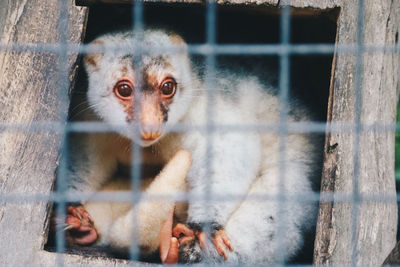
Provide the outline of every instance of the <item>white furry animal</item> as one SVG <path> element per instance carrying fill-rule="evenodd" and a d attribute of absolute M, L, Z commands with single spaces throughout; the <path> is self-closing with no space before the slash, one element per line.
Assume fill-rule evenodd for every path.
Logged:
<path fill-rule="evenodd" d="M 194 199 L 189 202 L 187 223 L 174 230 L 180 242 L 180 260 L 185 262 L 204 261 L 216 262 L 220 261 L 252 263 L 275 262 L 280 254 L 287 259 L 296 254 L 302 244 L 302 231 L 314 226 L 316 205 L 292 200 L 288 200 L 280 206 L 275 198 L 280 191 L 281 178 L 279 163 L 285 164 L 285 175 L 283 190 L 287 197 L 312 193 L 310 178 L 316 175 L 317 149 L 316 141 L 304 134 L 289 134 L 286 139 L 285 161 L 280 162 L 279 151 L 279 135 L 275 132 L 261 132 L 246 130 L 248 125 L 279 122 L 279 101 L 270 84 L 262 84 L 256 77 L 241 73 L 217 72 L 214 86 L 213 113 L 212 121 L 216 125 L 237 126 L 243 130 L 227 129 L 217 129 L 211 135 L 210 155 L 207 153 L 208 135 L 202 130 L 192 130 L 185 132 L 174 132 L 174 126 L 179 123 L 191 126 L 206 126 L 208 119 L 206 90 L 202 80 L 197 74 L 186 52 L 178 53 L 152 53 L 143 55 L 138 63 L 133 55 L 135 45 L 140 44 L 146 48 L 178 45 L 185 47 L 185 42 L 178 35 L 158 30 L 146 30 L 142 40 L 132 31 L 103 35 L 92 43 L 105 46 L 112 45 L 132 46 L 131 51 L 109 50 L 103 53 L 86 55 L 84 60 L 89 82 L 87 97 L 93 119 L 127 127 L 114 134 L 89 134 L 84 138 L 80 137 L 69 153 L 71 165 L 69 169 L 69 191 L 93 192 L 99 189 L 116 170 L 118 162 L 129 164 L 131 141 L 143 147 L 143 164 L 165 164 L 177 150 L 186 149 L 192 153 L 193 163 L 187 176 L 189 192 L 196 196 L 204 196 L 205 187 L 210 189 L 209 196 L 219 198 L 233 195 L 226 201 L 211 200 L 207 203 Z M 303 121 L 308 119 L 300 105 L 292 105 L 288 121 Z M 129 127 L 132 122 L 139 126 L 140 131 L 132 131 Z M 251 198 L 260 194 L 268 194 L 269 199 Z M 214 245 L 206 242 L 205 236 L 211 239 Z M 278 224 L 283 230 L 278 237 Z M 203 232 L 205 228 L 211 229 L 210 233 Z M 195 238 L 185 238 L 192 233 Z M 278 244 L 284 246 L 278 251 Z M 206 248 L 199 252 L 201 246 Z"/>

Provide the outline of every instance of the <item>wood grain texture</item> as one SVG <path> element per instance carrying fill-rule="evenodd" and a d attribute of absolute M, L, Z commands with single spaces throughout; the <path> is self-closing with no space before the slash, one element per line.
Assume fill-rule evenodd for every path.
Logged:
<path fill-rule="evenodd" d="M 340 0 L 291 0 L 290 5 L 294 7 L 303 8 L 311 7 L 312 8 L 324 9 L 338 7 L 339 7 Z M 280 0 L 217 0 L 217 4 L 241 4 L 248 5 L 252 4 L 259 5 L 264 5 L 281 6 L 286 5 L 290 1 Z M 88 6 L 100 4 L 132 4 L 135 0 L 76 0 L 76 5 Z M 146 2 L 156 2 L 179 3 L 204 3 L 207 1 L 201 0 L 157 0 L 159 1 L 143 0 Z"/>
<path fill-rule="evenodd" d="M 399 266 L 400 264 L 400 242 L 398 242 L 383 263 L 384 266 L 388 266 L 393 265 Z"/>
<path fill-rule="evenodd" d="M 68 85 L 63 87 L 58 71 L 58 67 L 61 63 L 57 54 L 45 52 L 37 53 L 27 52 L 1 51 L 0 56 L 0 123 L 26 123 L 26 132 L 16 132 L 2 131 L 0 135 L 0 194 L 20 194 L 23 198 L 26 194 L 49 193 L 52 187 L 61 140 L 61 135 L 53 132 L 29 132 L 29 126 L 35 122 L 56 122 L 65 123 L 68 107 Z M 0 266 L 15 266 L 35 264 L 39 264 L 38 252 L 42 249 L 46 238 L 45 227 L 47 208 L 47 203 L 41 202 L 21 202 L 9 203 L 2 202 L 0 206 Z M 54 44 L 60 41 L 57 27 L 59 19 L 58 1 L 50 0 L 20 0 L 18 1 L 0 1 L 0 30 L 1 44 L 49 43 Z M 72 43 L 80 43 L 85 15 L 85 9 L 72 6 L 72 0 L 68 1 L 69 10 L 63 11 L 68 13 L 69 18 L 68 23 L 69 28 L 68 41 Z M 77 54 L 69 54 L 68 61 L 62 64 L 68 72 L 62 78 L 68 80 L 69 72 L 76 62 Z"/>
<path fill-rule="evenodd" d="M 358 207 L 357 217 L 352 217 L 352 210 L 355 206 L 350 203 L 342 203 L 338 201 L 331 204 L 321 204 L 317 229 L 314 260 L 316 264 L 342 264 L 346 266 L 354 263 L 358 266 L 375 266 L 381 264 L 395 244 L 397 217 L 397 203 L 362 202 Z M 390 124 L 395 122 L 396 106 L 398 97 L 399 77 L 399 55 L 388 52 L 369 53 L 363 55 L 362 82 L 362 93 L 361 122 L 368 124 L 377 122 Z M 385 131 L 365 131 L 360 136 L 359 149 L 358 190 L 361 195 L 378 194 L 386 197 L 395 195 L 394 162 L 394 133 Z M 354 156 L 353 133 L 333 133 L 327 135 L 322 185 L 322 192 L 348 193 L 353 194 Z M 354 122 L 355 116 L 355 75 L 356 59 L 354 55 L 342 54 L 336 54 L 334 80 L 331 87 L 328 115 L 328 122 Z M 386 44 L 393 45 L 399 29 L 399 1 L 365 1 L 364 38 L 366 44 L 382 45 Z M 345 1 L 342 6 L 338 27 L 338 34 L 337 43 L 342 44 L 356 43 L 357 25 L 357 1 Z M 355 221 L 356 239 L 355 255 L 353 255 L 352 228 Z M 334 151 L 328 148 L 335 146 Z"/>
<path fill-rule="evenodd" d="M 133 4 L 134 0 L 76 0 L 76 5 L 81 6 L 89 6 L 105 4 L 111 4 L 122 5 L 129 4 L 129 5 Z M 174 3 L 204 3 L 204 1 L 202 0 L 161 0 L 156 1 L 150 0 L 142 0 L 145 2 L 155 2 Z"/>

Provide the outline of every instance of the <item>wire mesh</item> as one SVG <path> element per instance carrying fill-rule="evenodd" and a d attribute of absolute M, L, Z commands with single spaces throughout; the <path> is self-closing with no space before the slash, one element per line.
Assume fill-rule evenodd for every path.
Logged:
<path fill-rule="evenodd" d="M 280 190 L 278 194 L 262 194 L 250 196 L 258 201 L 278 200 L 282 211 L 286 202 L 294 201 L 307 203 L 311 202 L 348 203 L 352 204 L 351 214 L 352 266 L 357 266 L 357 231 L 359 216 L 360 202 L 368 203 L 400 201 L 400 193 L 396 196 L 385 196 L 378 194 L 364 194 L 359 191 L 360 145 L 360 135 L 368 131 L 385 132 L 399 131 L 400 125 L 383 123 L 363 124 L 361 120 L 363 92 L 362 94 L 363 82 L 362 78 L 363 56 L 367 53 L 400 53 L 400 45 L 369 45 L 364 43 L 364 0 L 358 0 L 357 27 L 357 36 L 355 44 L 342 45 L 332 44 L 292 44 L 290 39 L 291 27 L 291 10 L 290 1 L 286 1 L 281 10 L 280 44 L 217 44 L 217 4 L 215 0 L 206 1 L 206 18 L 205 22 L 206 40 L 205 44 L 188 44 L 188 52 L 192 55 L 205 55 L 205 86 L 207 94 L 207 123 L 203 125 L 192 125 L 179 124 L 174 127 L 174 132 L 198 131 L 207 136 L 207 162 L 205 167 L 208 179 L 212 179 L 213 161 L 212 149 L 214 132 L 223 131 L 254 132 L 271 132 L 279 135 L 279 156 Z M 334 53 L 356 55 L 354 121 L 346 123 L 297 122 L 288 121 L 290 91 L 290 55 L 330 55 Z M 264 124 L 221 125 L 213 123 L 215 94 L 216 60 L 219 55 L 279 55 L 279 122 Z M 353 151 L 354 173 L 352 177 L 353 189 L 352 193 L 320 193 L 291 195 L 285 192 L 286 170 L 285 164 L 287 145 L 287 135 L 293 133 L 353 133 Z M 60 92 L 69 91 L 68 54 L 78 52 L 82 54 L 107 51 L 129 49 L 123 46 L 107 47 L 90 44 L 73 45 L 68 43 L 68 5 L 67 1 L 59 0 L 60 13 L 59 28 L 60 44 L 14 44 L 8 45 L 0 44 L 0 50 L 20 52 L 30 51 L 40 53 L 55 53 L 59 54 Z M 20 203 L 25 202 L 52 202 L 57 203 L 56 216 L 65 221 L 67 203 L 88 199 L 91 194 L 68 194 L 65 183 L 67 178 L 65 172 L 67 157 L 62 157 L 57 179 L 57 191 L 46 194 L 0 194 L 0 201 Z M 112 132 L 125 127 L 97 122 L 70 122 L 66 125 L 61 122 L 32 122 L 28 127 L 23 123 L 0 123 L 0 132 L 58 132 L 66 136 L 72 132 Z M 133 146 L 132 153 L 131 192 L 112 193 L 100 192 L 91 200 L 96 201 L 110 201 L 131 202 L 133 206 L 141 197 L 140 187 L 141 165 L 142 159 L 140 146 Z M 234 199 L 241 199 L 246 195 L 211 194 L 208 181 L 204 194 L 198 195 L 185 193 L 173 198 L 182 201 L 230 201 Z M 135 1 L 132 8 L 133 30 L 143 34 L 144 24 L 143 12 L 144 6 L 143 1 Z M 182 49 L 175 47 L 144 47 L 138 44 L 135 48 L 136 53 L 134 62 L 140 62 L 141 54 L 166 52 L 171 53 L 181 53 Z M 56 250 L 58 253 L 57 266 L 64 265 L 63 253 L 66 249 L 65 236 L 61 225 L 56 232 Z M 138 261 L 140 248 L 136 241 L 140 235 L 134 227 L 129 259 Z M 279 226 L 276 235 L 284 236 L 284 212 L 279 212 L 278 217 Z M 277 260 L 277 265 L 285 265 L 284 253 L 284 244 L 278 240 L 278 247 L 281 252 Z M 151 196 L 155 200 L 168 200 L 171 196 L 165 195 Z M 62 151 L 67 151 L 68 139 L 64 138 Z M 132 131 L 139 131 L 139 126 L 133 123 L 130 126 Z M 138 73 L 135 80 L 140 81 L 142 75 Z M 134 226 L 141 223 L 134 217 Z M 60 93 L 60 97 L 65 97 L 65 93 Z"/>
<path fill-rule="evenodd" d="M 353 144 L 354 148 L 353 153 L 353 157 L 354 171 L 352 180 L 353 186 L 353 200 L 351 213 L 352 229 L 352 236 L 351 240 L 352 250 L 352 264 L 354 267 L 357 263 L 358 256 L 357 251 L 358 245 L 357 238 L 358 240 L 357 228 L 359 217 L 360 202 L 359 183 L 360 164 L 359 160 L 360 154 L 360 135 L 362 132 L 361 116 L 362 98 L 362 72 L 364 49 L 363 51 L 364 39 L 364 0 L 358 0 L 357 27 L 357 50 L 356 54 L 355 89 L 354 116 L 354 127 Z"/>
<path fill-rule="evenodd" d="M 60 166 L 58 179 L 57 194 L 60 198 L 60 201 L 56 202 L 56 216 L 62 221 L 66 221 L 66 206 L 67 204 L 64 197 L 67 190 L 66 179 L 67 179 L 66 174 L 67 158 L 63 156 Z M 68 78 L 69 74 L 68 65 L 68 59 L 67 50 L 59 51 L 59 66 L 58 64 L 60 89 L 59 96 L 65 98 L 65 94 L 69 89 L 69 82 Z M 68 4 L 66 1 L 58 0 L 59 10 L 59 17 L 60 17 L 58 26 L 60 38 L 60 43 L 64 44 L 68 43 L 68 11 Z M 57 266 L 64 266 L 64 260 L 63 253 L 65 252 L 66 244 L 66 238 L 63 229 L 65 225 L 59 224 L 56 227 L 56 238 Z M 62 132 L 64 136 L 63 148 L 64 152 L 68 146 L 68 142 L 66 136 L 68 135 L 68 131 L 64 125 L 64 130 Z"/>
<path fill-rule="evenodd" d="M 287 151 L 286 148 L 288 130 L 287 127 L 289 108 L 288 108 L 290 89 L 290 60 L 289 55 L 284 48 L 280 56 L 279 83 L 279 129 L 278 133 L 279 137 L 279 190 L 277 222 L 277 236 L 284 236 L 286 227 L 284 211 L 287 199 L 286 200 L 287 195 L 285 191 L 285 186 L 287 177 L 286 166 Z M 286 5 L 282 8 L 281 23 L 281 38 L 280 42 L 283 47 L 290 43 L 290 6 L 285 2 Z M 277 238 L 278 243 L 277 248 L 279 252 L 277 259 L 277 263 L 281 265 L 285 264 L 285 246 L 283 238 Z"/>
<path fill-rule="evenodd" d="M 141 164 L 142 158 L 140 146 L 134 145 L 131 153 L 132 155 L 132 164 L 131 185 L 132 197 L 131 202 L 133 207 L 135 203 L 137 203 L 140 198 L 140 192 L 141 184 L 140 180 L 141 174 Z M 137 230 L 140 223 L 138 214 L 132 214 L 133 225 L 132 238 L 132 242 L 130 246 L 130 260 L 139 260 L 140 248 L 138 242 L 135 242 L 135 240 L 139 240 L 139 231 Z M 138 34 L 142 36 L 143 34 L 143 3 L 140 1 L 135 1 L 132 9 L 133 17 L 133 30 Z M 139 44 L 136 48 L 134 54 L 134 62 L 136 71 L 135 75 L 135 79 L 140 87 L 143 83 L 141 69 L 139 65 L 142 60 L 142 52 L 143 46 Z M 135 106 L 140 106 L 140 100 L 135 97 Z M 133 127 L 133 131 L 139 132 L 139 127 Z"/>

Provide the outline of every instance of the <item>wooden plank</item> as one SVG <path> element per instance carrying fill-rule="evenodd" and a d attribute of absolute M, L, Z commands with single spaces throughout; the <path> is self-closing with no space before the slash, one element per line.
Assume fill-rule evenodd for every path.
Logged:
<path fill-rule="evenodd" d="M 300 8 L 327 9 L 335 8 L 340 6 L 339 4 L 340 0 L 291 0 L 290 3 L 291 6 Z M 281 6 L 286 5 L 290 1 L 272 0 L 218 0 L 217 3 L 230 5 L 231 4 L 256 5 L 260 5 Z M 76 5 L 85 6 L 89 6 L 103 4 L 116 4 L 121 5 L 128 4 L 132 4 L 135 0 L 76 0 Z M 203 0 L 143 0 L 146 2 L 153 2 L 182 3 L 205 3 L 205 1 Z"/>
<path fill-rule="evenodd" d="M 134 0 L 76 0 L 76 5 L 79 6 L 89 6 L 105 4 L 125 5 L 132 5 L 134 2 Z M 174 3 L 204 3 L 204 1 L 202 0 L 159 0 L 153 1 L 155 0 L 144 0 L 144 2 L 149 2 L 153 3 L 155 2 Z"/>
<path fill-rule="evenodd" d="M 26 123 L 26 132 L 1 131 L 0 136 L 0 191 L 1 197 L 8 193 L 17 194 L 22 197 L 28 194 L 47 193 L 51 191 L 60 147 L 61 135 L 53 132 L 37 132 L 29 131 L 29 126 L 35 122 L 56 122 L 65 123 L 68 106 L 68 86 L 63 88 L 59 78 L 58 68 L 59 64 L 66 68 L 68 73 L 76 64 L 77 54 L 69 54 L 67 63 L 59 62 L 59 58 L 56 54 L 47 52 L 37 53 L 26 51 L 22 52 L 6 51 L 0 51 L 0 122 L 7 123 Z M 0 206 L 0 266 L 16 266 L 37 264 L 41 263 L 37 256 L 46 241 L 46 227 L 47 203 L 41 202 L 2 202 Z M 59 12 L 58 1 L 50 0 L 23 0 L 19 1 L 0 1 L 0 32 L 1 44 L 49 43 L 54 44 L 60 42 L 60 36 L 58 32 Z M 85 8 L 73 6 L 73 1 L 69 0 L 67 5 L 69 9 L 64 11 L 68 13 L 68 41 L 75 44 L 81 42 L 86 10 Z M 68 80 L 69 73 L 62 78 Z M 74 78 L 73 72 L 69 79 Z"/>
<path fill-rule="evenodd" d="M 131 4 L 134 2 L 131 0 L 76 0 L 76 5 L 81 6 L 89 6 L 97 4 Z"/>
<path fill-rule="evenodd" d="M 151 264 L 140 263 L 126 260 L 115 259 L 111 258 L 98 257 L 94 256 L 85 256 L 68 254 L 64 254 L 62 259 L 64 264 L 68 266 L 74 266 L 78 267 L 83 266 L 122 266 L 120 267 L 129 266 L 135 267 L 138 266 L 151 266 Z M 57 253 L 49 252 L 45 251 L 41 251 L 38 255 L 42 262 L 44 262 L 50 266 L 56 266 L 59 259 Z"/>
<path fill-rule="evenodd" d="M 314 259 L 316 264 L 342 264 L 346 266 L 351 264 L 353 260 L 357 266 L 375 266 L 381 264 L 395 244 L 397 219 L 397 203 L 361 202 L 356 218 L 352 216 L 353 204 L 337 201 L 332 204 L 322 204 L 320 208 L 317 230 Z M 362 94 L 361 123 L 394 123 L 398 96 L 399 78 L 399 55 L 388 52 L 364 54 L 364 66 L 362 70 Z M 394 172 L 394 132 L 367 131 L 361 134 L 358 175 L 359 193 L 367 195 L 372 193 L 379 194 L 386 197 L 395 195 Z M 353 134 L 347 133 L 332 133 L 327 135 L 322 185 L 322 192 L 347 193 L 351 195 L 353 191 L 352 178 L 354 174 L 353 147 Z M 354 122 L 355 98 L 355 71 L 356 61 L 355 56 L 346 54 L 337 54 L 334 78 L 329 103 L 329 113 L 328 122 Z M 395 44 L 395 36 L 399 31 L 399 1 L 384 1 L 379 3 L 370 0 L 365 2 L 364 36 L 366 44 Z M 355 43 L 357 32 L 357 1 L 346 1 L 342 6 L 338 29 L 338 44 L 344 44 Z M 352 232 L 353 221 L 355 222 L 356 236 L 356 255 L 353 255 Z"/>
<path fill-rule="evenodd" d="M 388 256 L 383 263 L 383 265 L 387 266 L 388 265 L 396 265 L 396 266 L 400 265 L 400 242 L 398 242 Z"/>

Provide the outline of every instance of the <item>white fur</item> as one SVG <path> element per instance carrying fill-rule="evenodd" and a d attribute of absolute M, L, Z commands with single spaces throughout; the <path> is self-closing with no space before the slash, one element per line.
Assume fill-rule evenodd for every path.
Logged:
<path fill-rule="evenodd" d="M 187 176 L 190 192 L 197 196 L 203 194 L 206 188 L 210 189 L 210 196 L 242 195 L 242 198 L 234 198 L 227 201 L 193 201 L 189 202 L 188 221 L 205 222 L 214 221 L 224 225 L 227 233 L 231 240 L 235 251 L 228 254 L 228 261 L 250 263 L 275 262 L 277 258 L 277 246 L 280 242 L 284 247 L 281 251 L 286 259 L 293 256 L 302 245 L 302 230 L 312 227 L 315 220 L 315 205 L 297 202 L 286 202 L 282 205 L 270 197 L 279 193 L 281 175 L 278 168 L 280 163 L 285 165 L 284 191 L 289 197 L 312 192 L 309 178 L 314 175 L 317 147 L 308 135 L 289 135 L 286 139 L 286 157 L 284 162 L 279 162 L 279 136 L 274 132 L 262 133 L 253 131 L 218 130 L 208 134 L 203 131 L 191 131 L 184 133 L 172 133 L 174 124 L 179 123 L 196 126 L 205 126 L 207 122 L 207 98 L 204 86 L 192 68 L 186 54 L 172 55 L 164 55 L 173 68 L 173 77 L 178 81 L 178 91 L 168 113 L 168 122 L 164 125 L 162 137 L 150 147 L 144 148 L 143 161 L 165 163 L 178 149 L 188 149 L 193 155 L 193 164 Z M 248 124 L 279 123 L 279 98 L 271 93 L 270 85 L 261 84 L 257 78 L 238 73 L 218 72 L 214 90 L 212 122 L 216 125 L 231 125 L 244 127 Z M 72 168 L 71 177 L 71 187 L 81 191 L 97 190 L 111 175 L 117 161 L 130 162 L 129 153 L 124 153 L 129 142 L 121 136 L 127 137 L 140 144 L 137 137 L 128 131 L 121 131 L 118 138 L 113 135 L 89 135 L 89 140 L 83 152 L 88 159 L 83 165 L 80 161 L 79 151 L 75 149 L 72 160 L 77 166 Z M 115 53 L 109 51 L 102 55 L 98 63 L 98 70 L 86 64 L 89 80 L 88 99 L 98 117 L 108 123 L 128 126 L 123 108 L 112 93 L 112 89 L 119 75 L 121 66 L 126 65 L 129 70 L 128 75 L 133 75 L 133 68 L 131 62 L 121 59 L 122 52 Z M 174 45 L 166 32 L 148 30 L 144 34 L 143 44 L 147 46 Z M 99 40 L 105 45 L 132 44 L 139 42 L 134 34 L 128 33 L 101 36 Z M 296 117 L 289 116 L 290 121 L 307 119 L 301 107 L 293 105 L 292 112 Z M 269 200 L 262 201 L 250 199 L 252 194 L 268 193 Z M 218 261 L 222 258 L 213 251 L 205 254 L 206 260 Z M 283 225 L 283 236 L 277 236 L 277 225 Z M 151 56 L 143 56 L 143 65 L 151 61 Z M 207 153 L 208 141 L 212 141 L 209 152 Z M 107 151 L 107 155 L 92 155 Z"/>

